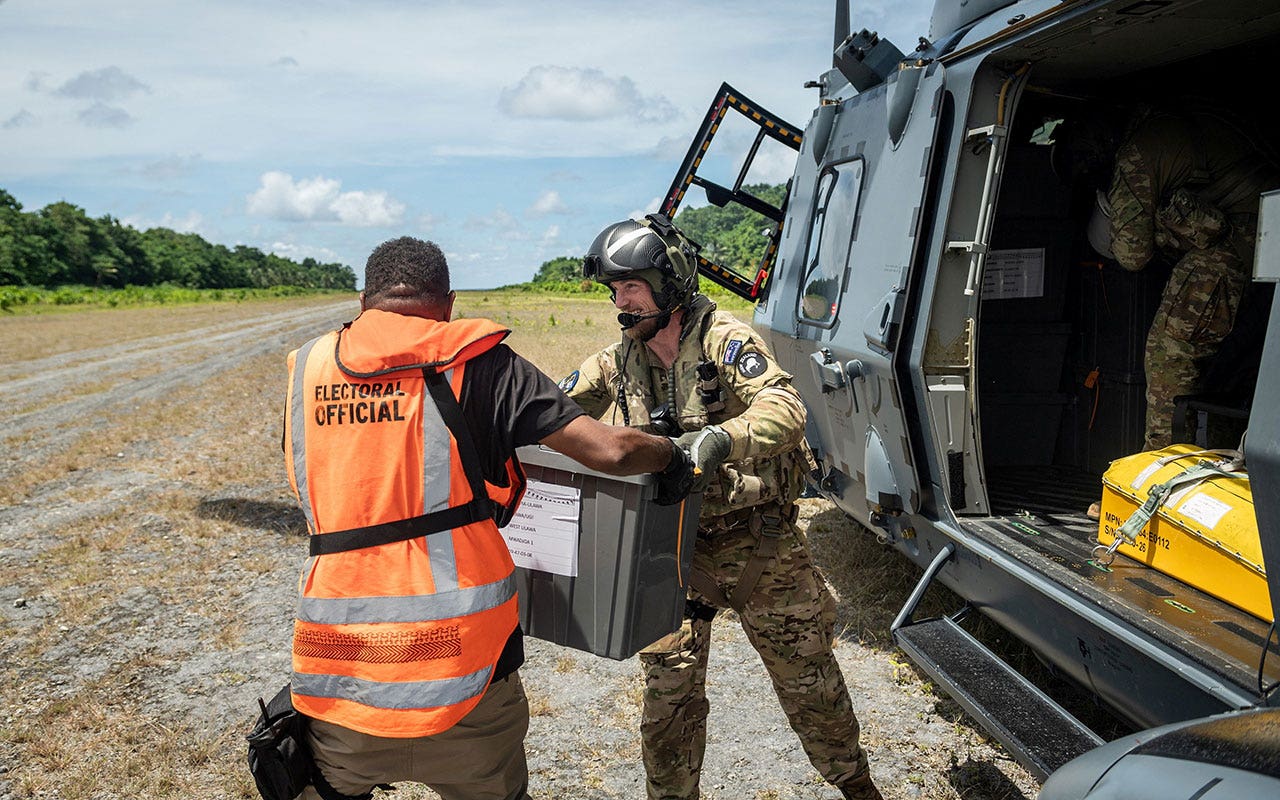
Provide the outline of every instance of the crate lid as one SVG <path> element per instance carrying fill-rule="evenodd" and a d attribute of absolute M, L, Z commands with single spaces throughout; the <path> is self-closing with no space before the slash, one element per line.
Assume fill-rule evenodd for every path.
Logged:
<path fill-rule="evenodd" d="M 601 472 L 591 469 L 572 458 L 542 445 L 532 445 L 516 449 L 517 456 L 523 464 L 558 470 L 620 482 L 636 484 L 642 486 L 650 486 L 655 480 L 651 473 L 626 476 L 619 476 Z"/>

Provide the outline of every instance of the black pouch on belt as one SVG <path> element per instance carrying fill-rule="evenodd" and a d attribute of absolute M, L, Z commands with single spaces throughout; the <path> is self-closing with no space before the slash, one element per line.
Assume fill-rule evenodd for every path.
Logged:
<path fill-rule="evenodd" d="M 248 735 L 248 766 L 263 800 L 294 800 L 312 781 L 313 760 L 306 743 L 306 719 L 293 708 L 289 685 L 287 684 L 266 704 L 259 698 L 260 715 L 253 729 Z"/>

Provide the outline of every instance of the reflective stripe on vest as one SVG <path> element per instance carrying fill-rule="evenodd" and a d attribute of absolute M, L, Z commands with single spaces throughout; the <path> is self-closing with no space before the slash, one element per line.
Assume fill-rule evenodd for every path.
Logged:
<path fill-rule="evenodd" d="M 485 519 L 425 536 L 311 557 L 302 575 L 294 633 L 292 689 L 295 707 L 307 715 L 382 737 L 417 737 L 445 731 L 473 708 L 485 690 L 493 668 L 517 622 L 515 578 L 508 550 L 492 519 Z M 352 377 L 334 356 L 340 339 L 333 333 L 307 343 L 292 356 L 286 442 L 290 476 L 312 535 L 378 525 L 467 505 L 474 498 L 473 486 L 485 483 L 462 463 L 453 433 L 425 384 L 422 369 L 389 370 L 374 377 Z M 472 320 L 466 327 L 437 322 L 442 352 L 476 355 L 501 339 Z M 436 387 L 451 404 L 454 428 L 460 415 L 455 404 L 465 378 L 465 361 L 439 363 L 445 382 Z M 423 362 L 431 360 L 429 336 Z M 457 338 L 479 334 L 475 342 Z"/>
<path fill-rule="evenodd" d="M 400 623 L 434 621 L 472 614 L 494 608 L 508 601 L 515 593 L 515 577 L 510 576 L 493 583 L 461 590 L 443 591 L 437 594 L 414 596 L 335 598 L 300 597 L 296 618 L 302 621 L 325 625 L 368 624 L 383 622 Z"/>
<path fill-rule="evenodd" d="M 409 710 L 419 708 L 425 705 L 443 706 L 449 704 L 454 696 L 471 696 L 480 694 L 487 686 L 490 673 L 487 669 L 457 678 L 431 681 L 416 681 L 388 684 L 341 676 L 321 675 L 295 675 L 292 681 L 292 691 L 310 696 L 334 699 L 342 699 L 356 696 L 375 701 L 381 708 Z"/>

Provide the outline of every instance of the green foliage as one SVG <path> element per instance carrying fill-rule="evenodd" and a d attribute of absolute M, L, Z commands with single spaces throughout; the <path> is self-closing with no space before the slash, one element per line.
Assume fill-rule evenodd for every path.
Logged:
<path fill-rule="evenodd" d="M 675 225 L 691 239 L 702 246 L 702 255 L 709 260 L 743 274 L 753 274 L 757 269 L 768 241 L 762 232 L 773 228 L 774 224 L 771 220 L 735 202 L 723 208 L 710 205 L 697 208 L 687 208 L 677 214 Z M 781 206 L 785 198 L 785 185 L 752 184 L 743 187 L 744 191 L 774 206 Z"/>
<path fill-rule="evenodd" d="M 512 290 L 524 293 L 566 294 L 601 294 L 608 295 L 609 291 L 607 287 L 594 281 L 580 278 L 569 280 L 552 280 L 511 285 L 498 288 L 504 290 Z"/>
<path fill-rule="evenodd" d="M 731 204 L 724 208 L 709 206 L 681 211 L 676 218 L 676 226 L 702 248 L 700 253 L 710 260 L 748 276 L 754 276 L 767 246 L 767 239 L 762 232 L 773 227 L 772 221 L 738 204 Z M 543 262 L 531 282 L 503 288 L 529 292 L 570 293 L 608 293 L 607 287 L 581 277 L 581 257 L 562 256 Z M 748 309 L 753 305 L 704 277 L 700 282 L 700 291 L 715 300 L 721 308 Z M 753 184 L 744 186 L 743 190 L 775 206 L 782 206 L 787 188 L 783 185 Z"/>
<path fill-rule="evenodd" d="M 543 263 L 533 279 L 533 283 L 562 282 L 572 282 L 582 280 L 582 259 L 570 257 L 557 257 Z"/>
<path fill-rule="evenodd" d="M 74 306 L 78 308 L 105 308 L 189 304 L 217 301 L 240 301 L 312 294 L 322 291 L 352 291 L 348 290 L 319 290 L 287 285 L 263 288 L 241 287 L 222 289 L 196 289 L 168 284 L 149 286 L 128 286 L 121 288 L 92 287 L 81 285 L 65 285 L 50 289 L 26 286 L 0 285 L 0 311 L 11 312 L 19 311 L 38 312 L 64 306 Z"/>
<path fill-rule="evenodd" d="M 109 216 L 89 218 L 81 208 L 62 200 L 35 212 L 28 214 L 9 192 L 0 188 L 0 285 L 54 288 L 60 286 L 116 288 L 167 285 L 192 289 L 270 288 L 280 286 L 355 291 L 356 276 L 349 266 L 335 263 L 321 263 L 309 257 L 299 263 L 240 244 L 233 249 L 208 242 L 194 233 L 180 233 L 160 227 L 141 232 Z"/>

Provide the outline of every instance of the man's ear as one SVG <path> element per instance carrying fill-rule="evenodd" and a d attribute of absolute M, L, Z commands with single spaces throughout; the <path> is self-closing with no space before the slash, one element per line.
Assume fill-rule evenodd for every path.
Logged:
<path fill-rule="evenodd" d="M 366 310 L 365 301 L 365 293 L 362 289 L 359 294 L 360 309 L 362 311 Z"/>
<path fill-rule="evenodd" d="M 453 307 L 456 297 L 456 293 L 451 290 L 448 294 L 444 309 L 443 321 L 451 321 Z"/>

